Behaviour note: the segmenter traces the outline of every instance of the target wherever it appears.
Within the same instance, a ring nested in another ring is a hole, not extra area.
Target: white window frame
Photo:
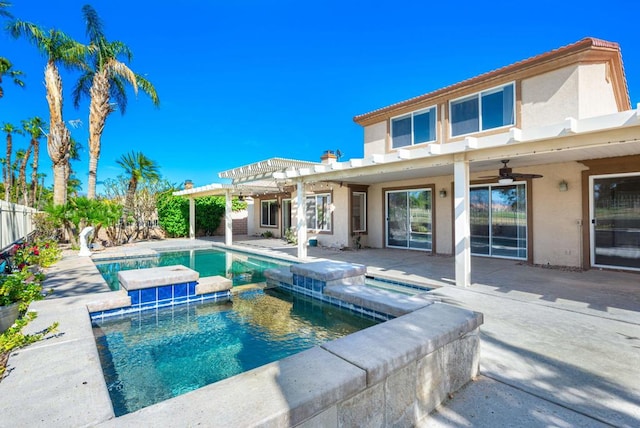
[[[438,113],[437,105],[432,106],[405,114],[393,117],[390,120],[390,131],[391,149],[400,149],[405,147],[409,147],[422,144],[428,144],[437,141],[438,135]],[[431,111],[432,109],[434,116],[434,139],[418,143],[415,142],[414,116],[422,114]],[[411,144],[408,146],[394,146],[393,135],[393,126],[394,120],[403,119],[408,117],[412,118],[411,119]]]
[[[452,138],[456,138],[487,131],[511,127],[515,126],[516,118],[516,91],[515,82],[516,81],[501,85],[454,99],[448,101],[449,115],[449,133]],[[492,92],[496,92],[508,86],[512,86],[513,101],[512,104],[512,110],[513,123],[489,129],[483,129],[482,116],[482,96],[491,94]],[[453,128],[452,104],[459,101],[467,100],[477,98],[478,100],[478,130],[463,134],[453,135]]]
[[[305,202],[305,209],[308,210],[309,209],[310,199],[314,206],[314,221],[312,225],[310,219],[307,215],[307,229],[310,230],[325,232],[332,232],[332,212],[331,208],[332,204],[332,197],[331,193],[318,193],[310,195],[306,195]],[[319,220],[318,199],[321,198],[326,198],[326,216],[325,227],[319,227]]]
[[[277,199],[271,199],[267,200],[260,200],[260,223],[261,227],[268,227],[270,228],[277,227],[278,216],[277,211]],[[269,218],[267,219],[269,223],[265,223],[265,220],[263,214],[264,213],[263,206],[264,204],[268,204],[267,205],[268,210],[267,210]],[[276,212],[274,216],[271,215],[271,207],[272,203],[276,205]],[[273,224],[270,223],[273,221]]]
[[[353,198],[357,196],[362,197],[361,214],[361,219],[360,223],[362,227],[359,229],[354,227],[352,232],[367,232],[367,192],[361,191],[355,191],[351,193]],[[351,211],[352,225],[353,223],[354,211],[352,206]]]

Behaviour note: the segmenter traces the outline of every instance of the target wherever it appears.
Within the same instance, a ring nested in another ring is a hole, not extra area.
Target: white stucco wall
[[[607,64],[583,64],[570,66],[523,80],[522,85],[522,94],[521,125],[523,129],[558,123],[569,117],[579,119],[618,112],[612,85],[607,79]]]
[[[582,227],[589,227],[589,224],[582,224],[582,198],[581,171],[587,167],[576,162],[524,168],[520,172],[529,172],[543,174],[543,178],[533,180],[533,229],[534,263],[567,266],[580,266],[581,262],[582,240]],[[563,179],[568,183],[568,190],[564,192],[559,191],[559,184]]]
[[[374,154],[381,154],[386,153],[386,140],[387,126],[385,121],[372,125],[366,126],[364,129],[364,156],[365,158]]]
[[[522,129],[558,123],[569,117],[579,118],[578,92],[579,84],[579,77],[578,66],[570,66],[523,80],[521,84],[522,92],[521,123]]]
[[[579,118],[585,118],[614,113],[618,111],[616,102],[611,82],[607,82],[607,64],[588,64],[586,65],[581,65],[579,69]]]

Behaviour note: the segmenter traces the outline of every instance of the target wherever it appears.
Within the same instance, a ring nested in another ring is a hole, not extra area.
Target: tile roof
[[[591,48],[596,48],[617,51],[621,68],[622,62],[619,44],[617,43],[591,37],[586,37],[574,43],[517,62],[479,75],[425,94],[418,96],[384,107],[380,108],[364,114],[358,115],[353,118],[354,122],[361,124],[370,118],[381,115],[387,112],[406,106],[453,91],[457,89],[487,80],[494,77],[511,73],[566,56],[572,53]],[[626,80],[624,76],[624,70],[622,69],[622,77],[625,90],[626,90]],[[627,94],[627,104],[630,104]]]

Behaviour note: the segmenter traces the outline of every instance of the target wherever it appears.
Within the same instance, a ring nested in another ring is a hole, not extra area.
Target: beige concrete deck
[[[527,266],[513,261],[481,258],[472,258],[472,287],[461,289],[453,285],[454,259],[412,251],[371,249],[345,251],[309,247],[309,260],[330,259],[366,264],[370,274],[422,282],[438,287],[432,294],[449,303],[484,313],[485,322],[481,330],[481,375],[424,422],[426,427],[492,426],[640,426],[640,274],[597,270],[578,272]],[[0,383],[0,389],[4,410],[0,426],[92,426],[104,420],[109,408],[86,408],[85,402],[102,401],[106,389],[100,382],[100,374],[88,369],[86,362],[96,358],[95,347],[86,337],[87,319],[74,319],[60,327],[61,335],[13,353],[9,361],[9,376]],[[105,297],[110,293],[90,259],[70,255],[48,272],[46,286],[57,290],[51,297],[33,306],[40,314],[32,328],[37,329],[71,312],[73,308]],[[152,248],[208,247],[221,244],[222,239],[155,241],[106,250],[95,257],[143,254]],[[235,238],[234,248],[284,258],[293,258],[297,249],[277,239]],[[70,400],[62,402],[54,392],[61,378],[75,385]],[[74,370],[63,369],[70,358]],[[54,360],[43,360],[43,355],[55,355]],[[163,421],[147,421],[161,427]]]

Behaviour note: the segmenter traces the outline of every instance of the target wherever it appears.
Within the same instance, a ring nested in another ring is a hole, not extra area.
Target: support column
[[[189,198],[189,238],[193,240],[195,239],[195,200],[193,197]]]
[[[232,227],[232,198],[231,191],[227,190],[225,193],[225,245],[230,246],[233,242],[232,236],[233,232]]]
[[[296,211],[296,217],[297,221],[296,225],[297,229],[297,257],[300,259],[307,259],[307,230],[305,206],[305,187],[303,181],[301,180],[297,182]]]
[[[454,161],[454,183],[455,247],[455,278],[457,286],[468,287],[471,283],[471,261],[470,238],[469,209],[469,164],[465,154],[460,154],[455,156]]]

